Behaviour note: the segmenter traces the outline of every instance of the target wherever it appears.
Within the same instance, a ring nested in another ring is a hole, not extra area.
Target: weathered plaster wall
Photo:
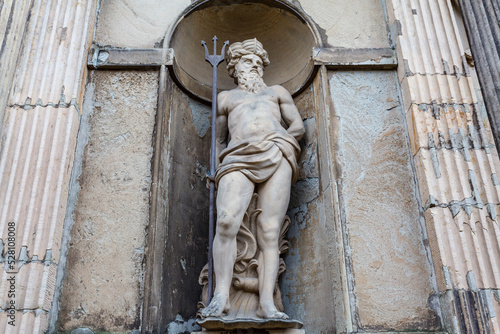
[[[355,308],[357,325],[363,330],[431,330],[439,328],[439,319],[433,309],[436,298],[431,279],[432,267],[427,257],[422,230],[422,216],[419,210],[419,200],[412,165],[404,114],[398,95],[396,72],[391,71],[351,72],[330,72],[330,87],[335,116],[338,117],[339,127],[338,139],[340,151],[338,155],[340,170],[337,182],[341,185],[339,189],[348,246],[346,253],[350,254]]]
[[[160,43],[177,18],[185,8],[191,4],[191,0],[142,0],[138,1],[130,0],[111,0],[102,2],[95,42],[104,45],[110,45],[120,47],[145,48],[151,48]],[[324,1],[310,0],[292,1],[292,4],[304,10],[318,26],[325,44],[337,47],[356,48],[379,48],[388,46],[386,23],[381,5],[379,0],[359,0],[355,1],[335,0]]]
[[[98,27],[95,38],[95,42],[104,45],[110,45],[118,47],[151,48],[156,44],[162,41],[168,29],[186,7],[191,4],[190,0],[111,0],[102,2],[101,9],[99,16]]]
[[[358,48],[377,48],[388,47],[387,30],[383,11],[379,0],[359,0],[355,1],[335,0],[324,1],[310,0],[299,0],[303,9],[313,20],[323,34],[323,42],[335,47]]]
[[[95,99],[93,112],[89,121],[90,127],[89,140],[84,153],[82,171],[79,181],[79,188],[71,191],[79,191],[67,262],[67,268],[61,300],[61,309],[59,315],[59,330],[69,330],[79,327],[88,327],[95,330],[124,331],[139,329],[143,275],[143,258],[146,230],[149,218],[149,194],[151,173],[152,139],[157,100],[158,72],[134,72],[103,71],[93,73],[92,81],[95,85]]]

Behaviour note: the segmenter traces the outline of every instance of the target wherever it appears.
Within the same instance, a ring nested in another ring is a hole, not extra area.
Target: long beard
[[[264,82],[261,76],[254,72],[249,72],[251,73],[238,73],[238,86],[243,90],[247,92],[253,93],[257,93],[266,88],[267,88],[267,86]]]

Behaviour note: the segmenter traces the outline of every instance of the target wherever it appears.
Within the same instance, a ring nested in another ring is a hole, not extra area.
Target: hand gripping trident
[[[215,182],[214,182],[216,154],[216,128],[217,92],[217,67],[224,59],[225,49],[229,42],[230,41],[225,41],[220,55],[217,55],[216,47],[217,41],[217,37],[213,36],[214,48],[214,54],[210,56],[206,43],[202,39],[201,43],[205,50],[205,60],[210,63],[213,68],[212,100],[211,129],[211,145],[210,168],[210,197],[209,220],[209,235],[208,284],[208,304],[211,300],[213,291],[213,261],[212,248],[214,236],[215,224],[214,220],[215,190]]]

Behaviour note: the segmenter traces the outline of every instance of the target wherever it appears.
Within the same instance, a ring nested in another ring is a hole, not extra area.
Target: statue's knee
[[[224,236],[232,236],[237,234],[239,224],[237,224],[235,215],[230,213],[226,211],[222,211],[218,216],[217,221],[217,233],[218,233]]]
[[[280,231],[279,227],[266,227],[268,228],[263,228],[261,229],[259,239],[264,243],[269,246],[277,246],[278,244],[279,239]]]

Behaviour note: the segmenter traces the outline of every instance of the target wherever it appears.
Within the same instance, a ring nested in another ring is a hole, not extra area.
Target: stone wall
[[[405,121],[405,117],[398,92],[396,73],[391,71],[376,71],[354,72],[336,71],[329,74],[334,116],[338,117],[339,127],[338,139],[339,143],[338,162],[340,172],[337,179],[342,206],[343,218],[351,264],[355,308],[358,330],[375,330],[380,329],[400,331],[439,329],[440,323],[437,291],[433,286],[433,269],[430,261],[430,254],[426,249],[425,231]]]
[[[59,325],[60,330],[71,330],[76,327],[87,326],[96,330],[127,331],[139,328],[144,275],[143,264],[146,231],[149,219],[149,197],[151,182],[152,143],[158,88],[158,73],[154,71],[123,72],[115,71],[93,72],[90,84],[96,95],[89,97],[91,105],[87,125],[81,125],[80,136],[86,131],[87,142],[82,158],[82,170],[77,187],[73,187],[72,192],[78,192],[67,262],[67,271],[62,292]]]
[[[286,258],[288,269],[281,282],[287,313],[305,323],[307,331],[312,333],[365,330],[434,330],[440,327],[439,312],[434,302],[433,274],[425,239],[404,118],[394,72],[328,72],[324,69],[316,75],[315,82],[295,99],[305,123],[307,133],[301,144],[300,177],[293,189],[289,212],[292,222],[289,234],[291,249]],[[189,98],[167,77],[165,106],[156,111],[158,72],[96,72],[91,75],[91,83],[95,85],[88,131],[88,142],[82,157],[82,171],[77,186],[78,193],[60,312],[59,329],[65,332],[77,327],[124,332],[139,328],[145,293],[143,251],[153,247],[164,250],[158,255],[164,264],[160,288],[155,287],[164,302],[160,324],[172,334],[192,330],[197,299],[202,289],[197,285],[197,278],[205,258],[206,237],[203,232],[208,204],[204,182],[208,156],[208,107]],[[113,1],[102,2],[94,42],[102,46],[141,48],[161,47],[165,36],[173,28],[178,15],[192,2],[188,1]],[[352,7],[341,0],[320,2],[303,0],[290,2],[310,16],[321,35],[324,46],[356,48],[386,48],[390,46],[384,9],[378,0],[365,0]],[[148,245],[144,233],[149,220],[148,207],[158,199],[148,198],[153,142],[162,135],[160,171],[162,175],[158,203],[163,205],[158,222],[164,226],[166,246]],[[161,133],[154,134],[154,114],[162,124]]]
[[[19,323],[14,332],[70,332],[76,328],[122,333],[159,330],[174,334],[195,330],[194,318],[201,289],[196,280],[206,259],[208,195],[205,185],[208,156],[209,106],[194,99],[176,85],[164,64],[138,71],[127,69],[86,71],[86,57],[90,40],[101,47],[161,49],[175,26],[180,14],[195,2],[187,0],[121,0],[73,2],[36,0],[28,1],[0,1],[0,247],[0,262],[6,264],[7,222],[15,222],[18,233],[15,252],[18,292],[14,312]],[[288,214],[293,221],[288,234],[290,250],[285,259],[288,269],[280,281],[287,313],[304,322],[308,333],[375,331],[427,331],[500,330],[495,314],[500,312],[498,263],[499,163],[472,65],[464,55],[466,42],[457,8],[452,0],[370,0],[346,1],[288,0],[311,23],[322,47],[363,50],[364,54],[395,47],[399,64],[396,70],[350,70],[318,62],[311,82],[295,99],[306,128],[300,159],[300,178],[293,188]],[[7,274],[4,270],[0,287],[0,329],[8,328]],[[96,12],[99,25],[92,35]],[[152,269],[147,266],[152,258],[156,261]]]

